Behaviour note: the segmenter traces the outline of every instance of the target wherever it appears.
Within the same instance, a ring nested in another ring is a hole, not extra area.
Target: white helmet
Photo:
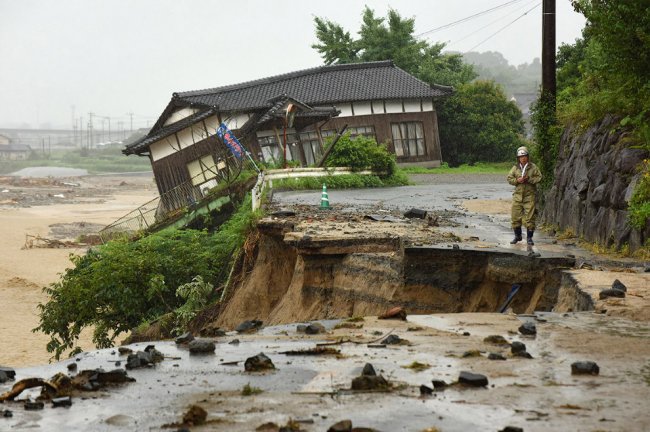
[[[528,151],[527,147],[523,146],[517,149],[517,157],[524,156],[528,156]]]

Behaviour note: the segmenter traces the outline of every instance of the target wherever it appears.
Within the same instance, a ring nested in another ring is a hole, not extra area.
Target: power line
[[[538,3],[518,17],[495,32],[474,46],[463,53],[464,54],[468,52],[473,50],[502,31],[503,30],[511,25],[518,20],[526,15],[531,11],[541,5],[541,1],[540,3]]]
[[[461,19],[430,30],[426,31],[415,36],[415,38],[420,38],[424,36],[453,26],[470,20],[472,19],[507,6],[514,3],[517,3],[524,0],[510,0],[510,1],[494,7],[485,10]]]
[[[505,18],[510,16],[524,9],[537,1],[538,0],[533,0],[524,4],[505,15],[500,17],[481,27],[461,38],[456,40],[452,40],[448,42],[445,48],[449,48],[450,45],[455,45],[463,41],[484,29],[504,19]]]

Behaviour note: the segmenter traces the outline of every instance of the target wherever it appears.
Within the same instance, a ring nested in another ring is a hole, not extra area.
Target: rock
[[[0,372],[0,384],[2,384],[10,380],[8,376],[5,372],[1,371]]]
[[[571,371],[572,375],[599,375],[599,366],[595,362],[591,361],[579,361],[571,364]]]
[[[389,384],[382,375],[376,376],[363,375],[353,379],[351,386],[352,390],[383,390],[389,388]]]
[[[186,332],[175,339],[175,343],[178,345],[182,344],[186,344],[194,340],[195,339],[194,335],[190,332]]]
[[[395,307],[390,309],[380,316],[377,318],[382,319],[395,319],[406,320],[407,316],[407,314],[403,307]]]
[[[427,216],[427,211],[425,210],[413,208],[408,211],[404,213],[404,217],[409,218],[414,218],[425,219]]]
[[[72,401],[70,396],[66,396],[64,397],[60,397],[52,399],[52,406],[53,408],[62,407],[69,407],[72,405]]]
[[[464,336],[469,336],[471,335],[470,332],[466,331],[461,334]]]
[[[625,292],[627,292],[627,288],[620,280],[616,279],[615,280],[612,284],[612,287],[610,288],[617,290]]]
[[[248,320],[241,323],[237,326],[235,330],[239,333],[251,333],[256,331],[262,326],[263,322],[259,320]]]
[[[307,326],[306,324],[298,324],[296,328],[296,331],[299,333],[305,333]]]
[[[425,385],[421,385],[419,388],[420,392],[420,395],[424,396],[426,395],[430,395],[433,393],[434,389],[429,387]]]
[[[16,373],[14,369],[12,368],[7,367],[3,366],[0,366],[0,372],[3,372],[10,380],[14,380],[15,378]]]
[[[196,355],[197,354],[210,354],[214,353],[216,349],[216,345],[212,341],[206,340],[200,340],[194,339],[196,340],[191,341],[188,346],[190,354]]]
[[[500,430],[499,432],[522,432],[524,431],[523,428],[511,426],[506,426],[506,427]]]
[[[250,372],[255,372],[274,369],[276,368],[270,358],[263,353],[260,353],[257,355],[246,359],[245,364],[245,371]]]
[[[227,343],[233,345],[238,345],[240,342],[240,340],[235,338],[236,339],[234,339]]]
[[[439,390],[448,387],[448,385],[445,381],[441,380],[432,380],[432,384],[434,388],[434,389]]]
[[[160,361],[164,360],[164,356],[160,351],[156,350],[154,345],[149,345],[145,348],[144,352],[148,353],[150,357],[152,362],[155,363],[162,362]]]
[[[139,368],[146,367],[153,365],[153,361],[151,356],[149,353],[142,351],[138,351],[137,353],[133,353],[128,355],[126,365],[125,364],[126,369],[135,369]]]
[[[452,247],[452,249],[457,250],[461,249],[459,248],[461,247],[457,244],[453,244]]]
[[[364,366],[364,367],[361,374],[363,376],[375,376],[377,375],[375,370],[372,364],[368,363],[367,362]]]
[[[510,344],[503,336],[497,335],[491,335],[484,338],[483,342],[496,345],[510,345]]]
[[[42,410],[44,407],[44,403],[40,401],[34,401],[36,402],[28,401],[24,403],[24,409],[27,410]]]
[[[519,332],[524,335],[536,335],[537,331],[536,329],[536,325],[532,322],[524,322],[518,329]]]
[[[459,377],[458,382],[461,384],[472,387],[486,387],[488,384],[488,379],[485,375],[479,374],[474,373],[466,371],[461,371]]]
[[[336,423],[328,428],[327,432],[351,432],[352,430],[352,422],[349,420],[343,420]]]
[[[188,410],[183,416],[183,423],[196,426],[196,425],[200,425],[205,423],[207,416],[207,412],[201,407],[197,405],[191,405]]]
[[[10,418],[13,417],[13,412],[10,410],[6,410],[2,411],[2,417],[6,418]]]
[[[324,325],[318,322],[308,324],[305,329],[305,333],[308,334],[312,335],[324,333],[326,332]]]
[[[78,368],[77,364],[75,363],[71,363],[67,365],[67,367],[68,371],[72,372],[76,372]]]
[[[212,322],[200,330],[199,334],[203,337],[221,337],[226,336],[226,331],[222,329]]]
[[[477,357],[481,357],[481,353],[480,351],[475,349],[476,350],[469,350],[465,352],[462,354],[462,358],[468,358]]]
[[[521,352],[525,352],[526,350],[526,345],[523,343],[518,341],[514,341],[511,345],[511,353],[515,354]]]
[[[488,358],[490,360],[506,360],[506,359],[502,354],[498,353],[489,353]]]
[[[125,355],[133,353],[133,350],[127,347],[119,347],[118,349],[118,353],[121,355]]]
[[[393,334],[389,335],[379,343],[389,345],[396,344],[400,344],[405,342],[407,341],[401,338],[397,335]]]
[[[515,357],[519,357],[529,359],[533,359],[532,355],[526,351],[520,351],[512,354]]]
[[[624,291],[621,291],[617,289],[605,289],[600,291],[599,295],[599,299],[602,300],[610,297],[619,298],[625,298],[626,294]]]

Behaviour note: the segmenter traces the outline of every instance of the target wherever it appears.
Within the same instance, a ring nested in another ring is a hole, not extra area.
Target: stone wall
[[[563,230],[570,229],[578,236],[588,241],[610,246],[620,247],[626,244],[633,250],[638,249],[650,236],[650,222],[641,230],[632,229],[627,222],[627,208],[634,188],[639,178],[636,166],[649,155],[645,150],[629,148],[632,144],[629,134],[621,130],[618,119],[611,117],[607,117],[598,124],[579,134],[572,128],[568,128],[564,131],[559,148],[554,183],[545,198],[542,220]]]

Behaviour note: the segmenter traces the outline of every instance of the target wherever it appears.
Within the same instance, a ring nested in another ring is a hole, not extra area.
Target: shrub
[[[646,159],[641,166],[641,176],[639,182],[636,186],[629,204],[628,212],[630,224],[635,228],[641,230],[645,228],[647,222],[650,217],[650,160]]]
[[[379,144],[372,138],[361,136],[351,138],[349,133],[345,133],[339,140],[326,161],[326,165],[330,167],[349,167],[357,171],[369,169],[375,172],[381,177],[388,177],[392,176],[396,169],[395,155],[388,151],[385,145]]]

